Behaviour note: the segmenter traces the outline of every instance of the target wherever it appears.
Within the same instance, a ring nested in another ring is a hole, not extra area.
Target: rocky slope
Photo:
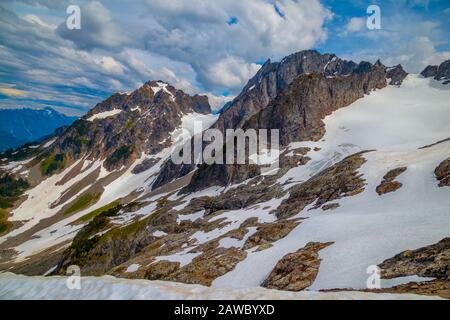
[[[442,81],[443,84],[449,84],[450,82],[450,60],[449,60],[442,62],[439,66],[435,65],[430,65],[425,68],[421,73],[422,76],[426,78],[433,77],[435,80]]]
[[[450,153],[450,129],[448,122],[450,90],[442,81],[408,74],[399,66],[389,68],[380,63],[354,63],[314,51],[303,51],[287,57],[278,63],[266,62],[234,101],[217,117],[211,115],[207,97],[190,96],[165,83],[151,81],[130,94],[117,94],[97,105],[80,120],[34,148],[26,146],[2,156],[1,169],[12,175],[8,181],[21,185],[19,178],[26,179],[31,186],[18,189],[5,212],[7,230],[0,238],[0,269],[33,275],[64,275],[69,265],[78,265],[83,275],[113,275],[117,277],[171,281],[215,287],[262,287],[296,291],[303,290],[366,289],[367,266],[379,265],[393,276],[384,276],[397,285],[409,285],[403,276],[439,277],[424,270],[443,270],[448,243],[439,241],[448,237],[449,215],[448,160]],[[258,165],[174,165],[169,158],[178,136],[185,134],[186,141],[191,140],[193,120],[200,120],[216,128],[280,129],[280,169],[274,175],[262,175]],[[431,290],[440,294],[441,284],[434,283]],[[413,249],[413,254],[397,254]],[[439,274],[440,282],[449,280]]]

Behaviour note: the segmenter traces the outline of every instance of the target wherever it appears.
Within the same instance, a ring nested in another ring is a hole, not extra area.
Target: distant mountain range
[[[55,129],[72,124],[78,118],[67,116],[50,108],[47,108],[38,110],[27,108],[23,108],[19,109],[0,109],[0,152],[8,149],[17,147],[27,142],[35,141],[53,133]]]

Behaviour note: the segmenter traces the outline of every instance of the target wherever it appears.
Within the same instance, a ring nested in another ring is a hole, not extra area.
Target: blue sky
[[[68,114],[82,114],[113,93],[134,90],[148,80],[164,80],[189,93],[207,93],[214,107],[218,108],[228,99],[237,94],[266,59],[278,60],[291,53],[306,49],[316,49],[322,52],[334,53],[345,59],[375,61],[379,58],[386,65],[402,64],[408,72],[417,73],[429,64],[437,64],[450,58],[450,4],[448,0],[355,0],[351,1],[333,0],[223,0],[219,1],[201,0],[107,0],[103,1],[73,0],[69,1],[47,0],[3,0],[0,4],[0,108],[30,107],[39,108],[49,106]],[[78,4],[81,9],[81,30],[67,30],[66,25],[66,9],[69,4]],[[369,30],[366,26],[367,6],[377,4],[381,10],[381,30]]]

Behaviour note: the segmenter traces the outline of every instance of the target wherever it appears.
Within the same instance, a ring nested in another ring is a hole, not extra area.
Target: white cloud
[[[130,38],[125,35],[127,28],[121,28],[121,24],[118,20],[114,19],[110,11],[101,3],[97,1],[91,1],[81,6],[81,29],[75,29],[71,30],[67,29],[65,21],[59,25],[58,30],[59,35],[66,39],[71,40],[77,48],[91,50],[96,48],[100,48],[112,50],[114,49],[119,50],[123,46],[131,43]]]
[[[369,60],[375,62],[378,58],[387,65],[391,65],[402,64],[406,71],[412,73],[420,73],[428,64],[439,64],[450,57],[450,51],[437,50],[439,45],[448,41],[446,35],[442,33],[442,27],[439,22],[426,20],[415,14],[406,13],[402,15],[386,16],[383,17],[383,29],[371,31],[366,28],[342,36],[348,36],[347,41],[353,41],[358,42],[358,49],[354,51],[346,57],[355,60]]]
[[[124,66],[120,63],[116,61],[113,57],[107,56],[102,56],[97,62],[101,67],[102,69],[108,73],[112,74],[121,75],[124,73]]]
[[[254,63],[246,63],[243,59],[230,56],[213,64],[207,68],[207,71],[205,75],[206,79],[212,84],[237,90],[252,77],[256,74],[260,67],[260,66]]]
[[[352,17],[344,28],[344,31],[339,35],[344,36],[345,36],[350,33],[362,31],[366,26],[366,18],[362,17]]]
[[[293,52],[313,47],[325,40],[327,36],[327,32],[324,27],[324,22],[332,16],[330,11],[323,6],[318,0],[286,0],[276,1],[277,6],[284,14],[282,18],[275,9],[273,1],[255,0],[242,1],[234,0],[215,1],[193,0],[188,2],[181,0],[172,0],[169,4],[162,0],[148,1],[146,20],[151,22],[145,35],[146,48],[167,56],[172,59],[182,61],[190,64],[198,74],[198,80],[208,89],[213,89],[225,83],[231,83],[234,91],[245,83],[239,73],[226,71],[227,80],[220,81],[211,75],[212,70],[223,70],[225,65],[233,65],[237,62],[230,62],[230,57],[246,68],[254,68],[251,64],[257,61],[271,57],[278,59]],[[232,25],[226,23],[232,17],[236,17],[238,22]],[[243,72],[251,73],[247,70]]]

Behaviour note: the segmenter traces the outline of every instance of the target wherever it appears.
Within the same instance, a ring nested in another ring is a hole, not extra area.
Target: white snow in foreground
[[[113,110],[101,112],[93,115],[86,120],[89,121],[93,121],[97,119],[104,119],[109,117],[114,116],[122,112],[122,110],[120,109],[113,109]]]
[[[315,292],[311,291],[293,292],[270,290],[258,287],[241,289],[221,288],[211,288],[199,285],[192,285],[160,281],[118,279],[111,276],[95,277],[85,277],[81,279],[81,290],[68,290],[66,277],[30,277],[8,273],[0,274],[0,300],[25,299],[44,299],[48,300],[57,299],[111,299],[115,300],[136,299],[144,300],[173,299],[181,300],[194,299],[235,299],[258,300],[270,299],[313,300],[326,300],[337,299],[344,300],[367,299],[409,299],[419,300],[442,299],[438,297],[407,294],[400,294],[368,293],[352,291],[332,292]]]

